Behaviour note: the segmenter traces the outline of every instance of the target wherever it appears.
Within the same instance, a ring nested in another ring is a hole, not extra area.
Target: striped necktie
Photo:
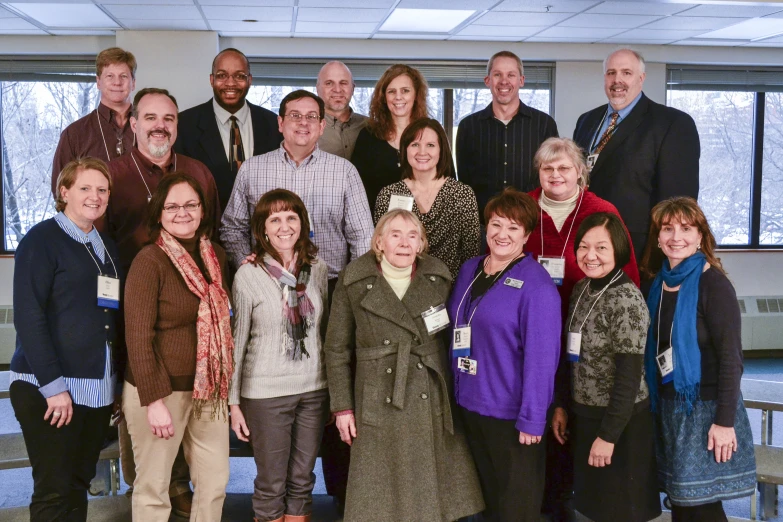
[[[232,170],[232,174],[236,175],[245,158],[241,135],[236,116],[231,115],[230,119],[231,123],[229,148],[230,154],[229,162]]]
[[[617,121],[619,117],[619,113],[614,111],[611,115],[611,119],[609,125],[606,130],[603,134],[597,146],[592,153],[599,154],[606,145],[612,136],[617,125]]]

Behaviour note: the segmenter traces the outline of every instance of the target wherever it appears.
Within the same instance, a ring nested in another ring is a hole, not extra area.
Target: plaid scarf
[[[179,242],[165,230],[161,230],[160,236],[156,243],[168,256],[183,278],[187,286],[200,300],[196,325],[197,336],[196,370],[193,394],[195,418],[200,418],[204,405],[211,405],[211,418],[226,416],[229,385],[234,367],[233,360],[234,343],[231,331],[229,298],[222,286],[222,273],[215,252],[209,239],[204,235],[199,242],[200,254],[212,283],[207,282],[194,260]]]
[[[285,268],[268,254],[263,257],[264,266],[267,271],[280,285],[283,291],[283,322],[288,338],[281,343],[281,348],[284,353],[290,356],[292,360],[302,360],[302,356],[311,357],[305,346],[308,329],[313,326],[314,308],[312,303],[306,293],[307,285],[310,279],[311,269],[310,264],[304,264],[300,267],[298,277]],[[296,265],[296,255],[289,266],[293,269]]]

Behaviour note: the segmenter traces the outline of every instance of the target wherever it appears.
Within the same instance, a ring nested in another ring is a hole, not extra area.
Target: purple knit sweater
[[[559,294],[548,273],[528,254],[499,279],[484,295],[471,321],[471,358],[477,360],[477,376],[457,371],[455,358],[452,364],[454,375],[456,400],[459,405],[478,414],[506,420],[514,420],[517,430],[532,435],[543,435],[546,427],[546,415],[553,398],[554,380],[561,349],[561,306]],[[466,261],[461,268],[448,304],[448,312],[453,324],[464,325],[476,306],[467,289],[475,276],[478,265],[486,256],[479,256]],[[504,284],[508,277],[525,282],[520,289]],[[467,294],[457,317],[457,308],[466,290]]]

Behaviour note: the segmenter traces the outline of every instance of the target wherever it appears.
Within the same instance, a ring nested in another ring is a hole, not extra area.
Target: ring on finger
[[[54,414],[53,415],[57,417],[61,416],[61,412],[56,411],[52,413]]]

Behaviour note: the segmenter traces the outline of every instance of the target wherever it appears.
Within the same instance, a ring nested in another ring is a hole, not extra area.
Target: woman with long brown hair
[[[372,212],[378,194],[382,188],[400,180],[402,173],[400,150],[400,141],[403,131],[411,122],[428,116],[427,103],[428,86],[425,79],[418,70],[403,64],[395,64],[388,68],[377,82],[371,101],[367,125],[359,134],[351,161],[356,166],[366,190],[370,207]]]
[[[652,209],[649,238],[641,264],[643,273],[654,278],[647,301],[651,319],[645,355],[645,372],[652,407],[656,414],[656,447],[659,482],[671,503],[673,521],[726,521],[721,501],[751,495],[755,487],[756,473],[752,434],[740,392],[740,382],[743,370],[739,307],[734,289],[715,254],[716,242],[704,215],[694,198],[678,197],[663,201]]]
[[[257,467],[253,503],[256,521],[308,522],[312,508],[313,472],[328,411],[328,394],[320,331],[321,318],[327,303],[327,266],[315,256],[318,250],[309,237],[309,219],[304,203],[294,192],[276,188],[263,195],[256,206],[250,226],[255,240],[255,260],[240,267],[234,280],[233,291],[236,309],[234,330],[236,363],[229,396],[232,428],[240,440],[251,442]]]

